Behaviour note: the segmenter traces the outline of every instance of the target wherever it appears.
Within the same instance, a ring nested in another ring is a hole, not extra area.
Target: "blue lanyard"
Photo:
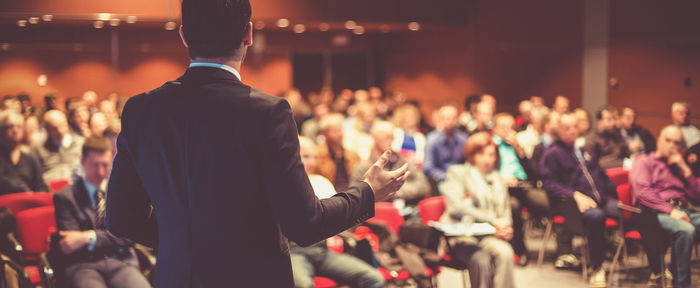
[[[233,74],[240,82],[241,78],[240,73],[235,69],[234,68],[227,65],[217,63],[203,62],[192,62],[189,66],[190,68],[195,67],[209,67],[222,69],[227,71]]]

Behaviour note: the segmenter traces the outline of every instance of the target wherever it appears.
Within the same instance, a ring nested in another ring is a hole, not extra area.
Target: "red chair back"
[[[618,185],[621,185],[629,183],[629,170],[619,167],[621,168],[611,168],[606,170],[606,173],[610,179]]]
[[[54,193],[59,191],[64,188],[70,184],[70,179],[65,178],[63,179],[57,179],[53,180],[48,183],[49,190]]]
[[[445,196],[436,196],[434,197],[430,197],[422,200],[418,203],[418,207],[420,216],[422,223],[427,225],[431,221],[439,221],[440,217],[441,217],[445,210]]]
[[[8,194],[0,196],[0,207],[7,207],[14,215],[24,210],[32,208],[47,206],[53,206],[53,196],[51,193],[43,192],[23,192],[21,193],[16,193]]]
[[[403,216],[401,216],[399,212],[393,205],[393,203],[385,202],[379,202],[375,204],[375,217],[374,217],[366,221],[372,223],[377,222],[381,222],[386,224],[387,228],[398,234],[399,230],[399,227],[403,224],[404,220]]]
[[[633,206],[631,196],[631,187],[629,183],[625,183],[627,184],[622,184],[617,186],[618,201],[622,204],[630,206]],[[622,213],[623,217],[625,221],[628,221],[632,220],[633,216],[631,212],[623,210]]]
[[[49,236],[56,231],[56,224],[54,212],[54,206],[45,206],[25,210],[16,214],[19,240],[23,247],[25,253],[29,256],[34,256],[49,251]]]

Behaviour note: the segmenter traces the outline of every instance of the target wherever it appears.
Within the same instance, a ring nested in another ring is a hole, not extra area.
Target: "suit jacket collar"
[[[234,75],[228,71],[219,68],[209,67],[189,67],[182,76],[177,79],[178,82],[185,83],[194,83],[199,84],[219,82],[223,81],[226,82],[232,81],[236,83],[241,83],[241,81]]]

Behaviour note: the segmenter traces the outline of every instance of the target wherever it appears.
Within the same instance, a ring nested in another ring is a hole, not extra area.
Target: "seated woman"
[[[495,227],[496,231],[494,235],[482,237],[458,237],[450,240],[453,248],[451,256],[467,265],[470,275],[471,287],[479,288],[484,287],[514,287],[513,272],[514,260],[514,253],[509,241],[513,235],[511,208],[507,187],[495,166],[497,159],[497,148],[491,136],[485,132],[479,132],[469,138],[463,150],[467,161],[464,165],[459,164],[451,166],[448,170],[445,182],[446,209],[441,218],[441,222],[449,224],[464,222],[484,222],[489,223]]]

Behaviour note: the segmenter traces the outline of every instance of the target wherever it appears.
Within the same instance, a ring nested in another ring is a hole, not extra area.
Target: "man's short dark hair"
[[[246,29],[251,17],[251,6],[249,0],[183,0],[181,8],[182,10],[182,17],[183,33],[189,48],[189,53],[191,58],[199,57],[212,58],[227,57],[233,55],[240,46],[246,33]]]
[[[86,138],[82,148],[82,157],[84,158],[88,156],[89,152],[93,151],[98,153],[109,152],[111,153],[113,150],[112,142],[108,138],[97,136],[92,136],[87,138]]]
[[[468,95],[465,101],[464,107],[467,111],[471,110],[471,106],[474,105],[478,104],[481,100],[481,95],[479,94],[472,94]]]
[[[603,115],[602,115],[604,111],[610,112],[610,113],[614,114],[619,110],[613,106],[609,105],[605,105],[605,106],[600,107],[596,112],[595,116],[597,120],[601,120]]]

